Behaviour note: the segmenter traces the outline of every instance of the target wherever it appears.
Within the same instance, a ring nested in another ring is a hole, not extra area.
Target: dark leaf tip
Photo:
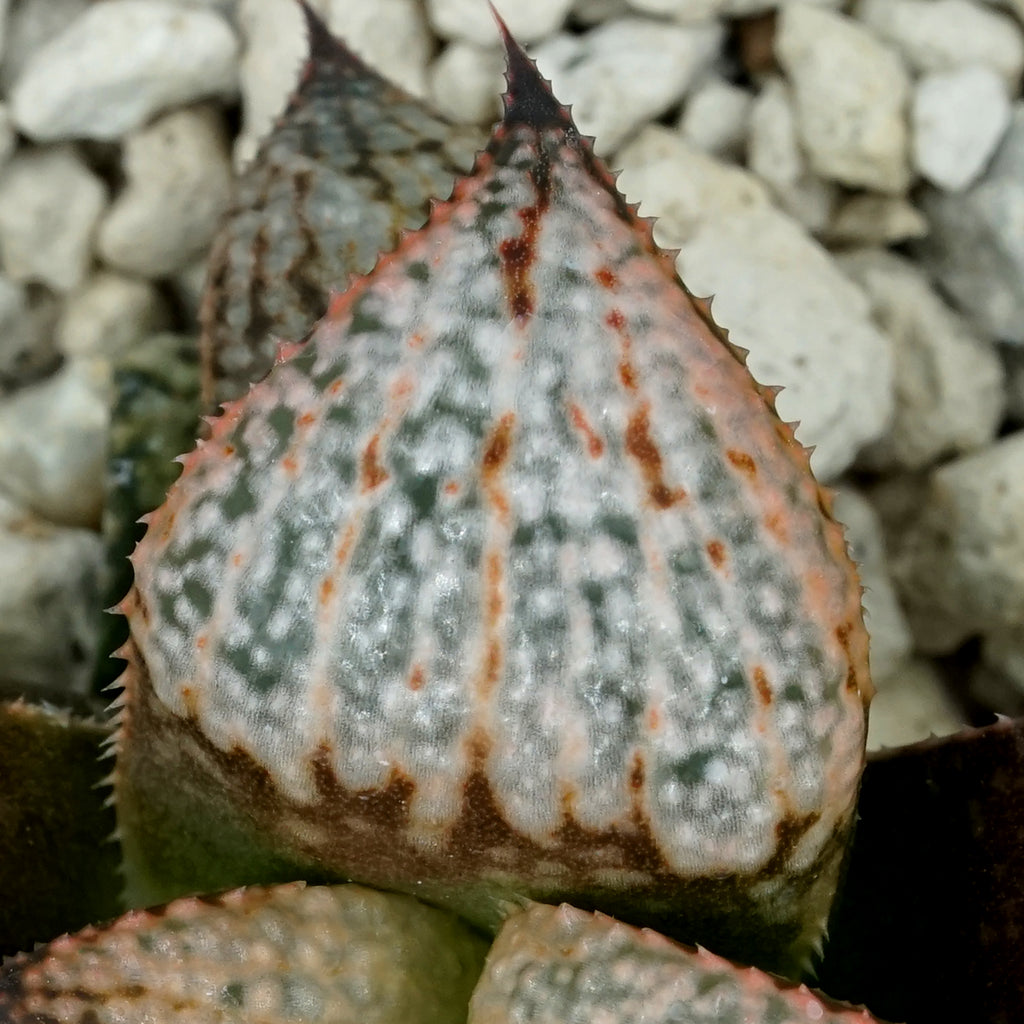
[[[361,60],[336,37],[332,33],[326,23],[306,0],[297,0],[305,21],[309,52],[309,61],[312,65],[329,66],[337,72],[351,76],[359,76],[371,73]]]
[[[562,129],[575,138],[578,134],[568,109],[557,100],[553,93],[549,82],[540,74],[535,63],[516,40],[492,3],[491,9],[497,23],[506,54],[506,73],[507,89],[503,98],[505,126],[521,124],[538,131],[547,128]]]

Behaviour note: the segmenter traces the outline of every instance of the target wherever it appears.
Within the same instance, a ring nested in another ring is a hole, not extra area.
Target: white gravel
[[[658,240],[682,249],[677,266],[694,292],[717,292],[715,312],[765,383],[786,384],[779,408],[798,420],[820,476],[844,485],[852,471],[883,515],[885,546],[863,495],[847,501],[854,542],[870,553],[869,626],[876,635],[875,668],[887,678],[871,721],[874,742],[957,725],[927,656],[980,636],[987,671],[1017,677],[1024,632],[1024,546],[1021,523],[1024,435],[1024,0],[858,0],[854,3],[742,0],[499,0],[498,6],[613,167],[628,198],[659,217]],[[81,612],[82,579],[95,579],[111,360],[154,331],[195,322],[206,249],[229,194],[232,170],[247,161],[285,103],[305,50],[301,19],[293,0],[20,0],[0,10],[0,501],[37,525],[48,547],[23,547],[0,528],[0,562],[23,567],[0,575],[5,628],[44,614],[36,595],[55,587],[52,652],[27,644],[19,673],[39,684],[82,678],[68,651],[88,650],[96,619]],[[487,126],[500,111],[501,63],[494,19],[479,0],[316,0],[314,5],[365,60],[454,119]],[[775,33],[758,28],[776,63],[742,73],[741,19],[779,8]]]

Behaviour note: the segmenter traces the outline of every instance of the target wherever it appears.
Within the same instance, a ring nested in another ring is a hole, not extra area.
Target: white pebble
[[[1003,82],[993,70],[978,65],[925,75],[916,85],[912,107],[913,155],[915,166],[921,174],[935,185],[948,191],[959,191],[971,185],[981,173],[997,147],[1010,122],[1011,110]]]
[[[65,526],[98,527],[103,506],[107,435],[109,419],[109,369],[87,360],[71,360],[50,378],[17,391],[0,403],[0,489],[50,521]]]
[[[575,22],[588,26],[592,26],[613,18],[621,17],[629,13],[630,7],[628,0],[575,0],[571,9],[571,16]]]
[[[694,90],[687,102],[679,125],[684,137],[704,151],[721,158],[737,160],[742,156],[746,143],[753,97],[747,90],[719,78],[712,78]]]
[[[439,112],[454,122],[480,124],[493,123],[500,115],[500,97],[504,87],[502,71],[505,62],[497,48],[487,50],[473,44],[453,41],[434,62],[430,72],[429,92],[432,103]]]
[[[441,38],[452,40],[458,39],[485,47],[494,45],[499,39],[496,25],[488,5],[474,0],[426,0],[428,18],[432,27]],[[509,0],[503,3],[499,1],[495,6],[520,44],[533,43],[550,35],[560,29],[574,0]]]
[[[15,151],[17,141],[15,128],[12,122],[8,105],[0,102],[0,166],[6,163]]]
[[[691,22],[705,21],[721,14],[727,0],[629,0],[631,8],[646,14],[667,15],[680,21]]]
[[[31,690],[37,687],[59,692],[87,693],[99,640],[103,546],[100,536],[91,530],[58,527],[45,521],[8,496],[0,492],[0,648],[3,652],[2,676]]]
[[[972,332],[965,321],[944,304],[927,279],[912,263],[880,250],[865,250],[838,257],[841,268],[868,292],[877,321],[893,341],[896,404],[894,418],[884,438],[861,454],[860,463],[872,469],[894,471],[923,469],[945,457],[963,454],[993,442],[1000,424],[1003,405],[1003,368],[993,345]]]
[[[873,193],[861,193],[842,200],[833,211],[833,216],[824,233],[828,241],[840,245],[856,244],[863,245],[887,245],[924,237],[928,231],[928,222],[922,213],[903,197],[885,196]]]
[[[1024,101],[1015,105],[1010,126],[980,179],[965,192],[951,193],[933,188],[923,188],[918,201],[929,222],[929,234],[914,245],[914,252],[921,264],[953,298],[960,310],[968,315],[981,333],[1015,344],[1024,344],[1024,181]]]
[[[1024,623],[1024,467],[1024,431],[1018,431],[981,450],[945,464],[933,472],[919,497],[920,515],[899,540],[893,567],[919,651],[929,653],[949,653],[974,634],[985,634]]]
[[[283,111],[289,97],[296,88],[298,75],[308,50],[300,11],[295,3],[285,0],[238,0],[237,18],[243,44],[239,75],[243,117],[242,131],[235,143],[233,154],[235,167],[242,167],[252,159],[262,138],[269,132],[275,120]]]
[[[780,206],[812,232],[820,231],[829,223],[836,200],[837,188],[834,183],[822,179],[812,172],[798,137],[796,119],[790,88],[779,76],[766,81],[751,107],[747,159],[749,168],[768,184]]]
[[[31,289],[0,274],[0,391],[36,379],[54,368],[60,359],[53,343],[53,326],[58,314],[58,303],[49,291],[41,288]]]
[[[856,17],[882,38],[896,46],[912,70],[919,73],[948,70],[959,67],[977,65],[989,67],[1001,76],[1009,90],[1017,91],[1024,66],[1024,34],[1013,18],[981,7],[967,0],[860,0],[855,10]]]
[[[3,59],[0,65],[0,84],[4,95],[9,95],[12,87],[33,54],[61,32],[69,24],[89,7],[89,0],[19,0],[8,15]]]
[[[952,699],[935,667],[926,659],[914,659],[905,665],[894,675],[882,681],[872,702],[869,723],[867,746],[869,750],[876,751],[922,741],[934,736],[942,737],[960,731],[965,725],[963,714]]]
[[[15,281],[37,281],[61,292],[73,289],[83,281],[92,260],[92,244],[96,227],[106,205],[107,195],[105,184],[85,165],[71,144],[56,147],[26,148],[16,154],[0,175],[0,253],[5,270]]]
[[[613,152],[646,122],[662,114],[681,99],[693,82],[706,70],[717,55],[723,39],[723,28],[717,24],[684,27],[638,18],[629,18],[609,22],[583,35],[561,35],[547,41],[533,52],[541,72],[551,79],[557,98],[573,107],[573,116],[582,133],[595,136],[597,151],[602,154]]]
[[[9,14],[10,0],[0,0],[0,53],[6,50],[8,44],[7,35],[7,29]]]
[[[149,277],[165,277],[188,264],[207,249],[232,193],[232,176],[227,137],[220,113],[209,106],[172,111],[130,136],[124,145],[124,168],[128,182],[100,225],[97,246],[100,256],[113,268]]]
[[[112,360],[128,351],[137,341],[169,325],[169,311],[157,288],[150,281],[102,270],[93,276],[78,290],[68,297],[56,326],[56,343],[60,352],[69,357],[101,357]]]
[[[631,6],[638,10],[663,15],[669,15],[677,20],[687,22],[706,20],[712,17],[743,17],[767,12],[780,6],[785,0],[630,0]],[[844,0],[807,0],[820,6],[836,8],[843,6]]]
[[[136,128],[163,109],[210,96],[229,98],[237,91],[237,41],[228,23],[212,11],[156,0],[109,0],[91,5],[29,59],[11,92],[12,117],[20,130],[39,141],[73,138],[114,139]]]
[[[616,161],[621,170],[617,185],[628,200],[640,202],[641,215],[657,217],[655,232],[658,242],[668,248],[677,248],[694,236],[705,220],[732,212],[771,206],[769,196],[763,183],[748,171],[719,161],[698,149],[679,134],[659,125],[649,125],[642,130],[632,142],[618,153]]]
[[[903,194],[910,183],[905,109],[910,89],[909,77],[897,54],[862,25],[845,16],[803,3],[790,3],[781,8],[776,41],[777,56],[793,85],[800,136],[816,173],[851,187],[863,187],[890,194]]]
[[[1024,698],[1024,623],[1019,626],[993,631],[986,636],[982,647],[982,661],[986,666],[1012,685],[1018,700]]]

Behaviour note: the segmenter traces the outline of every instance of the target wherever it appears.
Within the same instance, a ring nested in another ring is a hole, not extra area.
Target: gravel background
[[[787,387],[778,404],[785,419],[799,419],[818,475],[839,489],[838,509],[862,568],[878,698],[872,714],[871,745],[891,744],[1024,710],[1024,17],[1024,0],[860,0],[856,3],[725,0],[512,0],[498,6],[612,167],[621,168],[620,188],[658,221],[656,237],[679,250],[679,273],[695,293],[716,293],[715,316],[745,348],[758,380]],[[194,337],[205,258],[234,180],[287,98],[305,50],[300,14],[292,0],[191,3],[166,0],[0,0],[0,679],[31,689],[88,689],[100,640],[104,558],[100,535],[115,367],[145,346],[172,354]],[[454,120],[489,125],[499,110],[501,57],[484,0],[322,0],[312,4],[374,67]]]

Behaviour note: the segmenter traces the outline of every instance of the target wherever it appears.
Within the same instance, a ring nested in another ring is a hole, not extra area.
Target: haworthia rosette
[[[523,52],[511,40],[505,114],[469,177],[365,277],[337,297],[306,343],[285,347],[268,377],[214,421],[133,555],[137,584],[122,606],[131,627],[116,788],[132,897],[153,900],[187,889],[294,875],[349,878],[417,893],[495,928],[512,898],[563,899],[663,926],[737,958],[793,970],[821,935],[847,841],[862,762],[869,680],[859,584],[827,497],[812,478],[806,454],[702,303],[682,287],[672,265]]]

